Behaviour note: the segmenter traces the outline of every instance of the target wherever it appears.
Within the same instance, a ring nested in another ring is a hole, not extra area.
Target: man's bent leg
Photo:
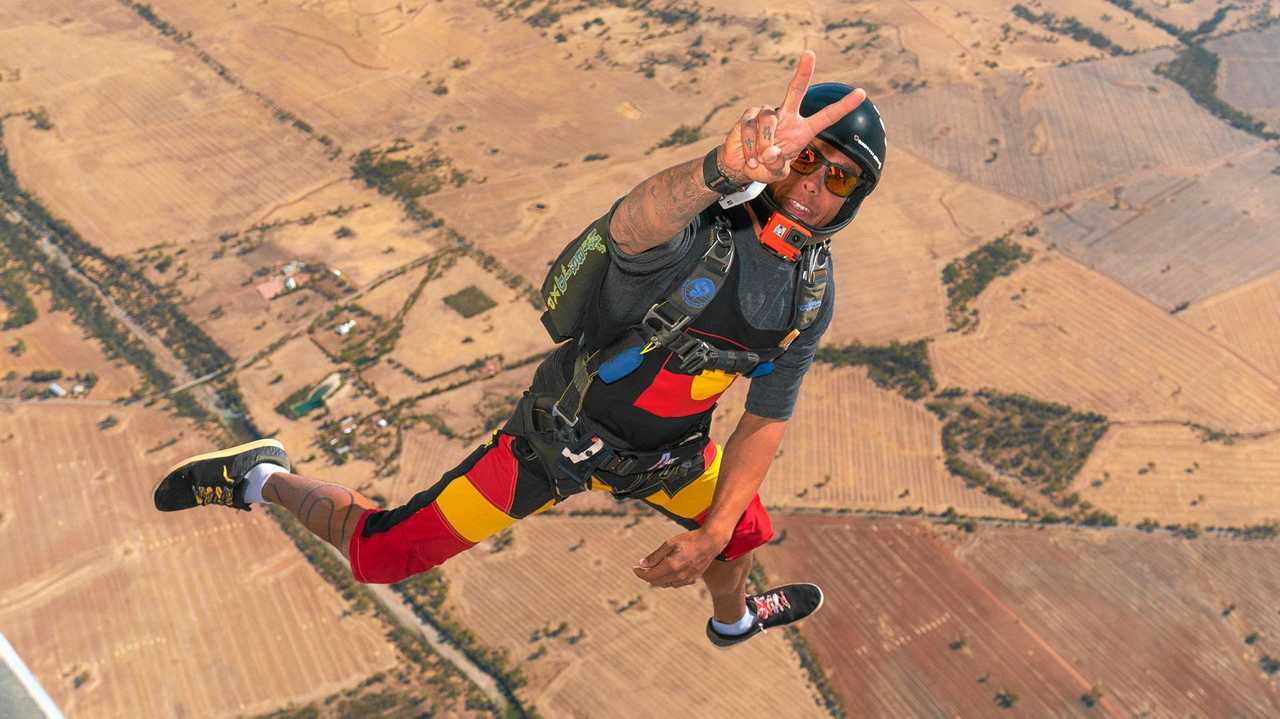
[[[702,577],[711,595],[713,606],[713,617],[718,621],[725,624],[733,624],[739,621],[747,611],[745,590],[752,563],[753,552],[749,552],[731,561],[713,561]]]
[[[366,511],[379,509],[373,501],[346,487],[288,473],[279,472],[271,475],[264,485],[262,491],[263,499],[287,509],[313,533],[336,547],[347,557],[351,538],[361,518]]]
[[[358,518],[350,534],[348,553],[354,578],[364,583],[392,583],[437,566],[523,518],[552,506],[555,500],[546,476],[535,467],[533,458],[523,453],[523,462],[515,455],[523,449],[522,441],[507,433],[496,433],[493,437],[431,487],[417,494],[401,507],[385,511],[368,511]]]

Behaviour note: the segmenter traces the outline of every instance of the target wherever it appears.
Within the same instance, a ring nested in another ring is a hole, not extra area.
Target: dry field
[[[142,408],[111,409],[121,423],[105,432],[95,425],[106,413],[103,408],[23,407],[0,415],[0,436],[16,435],[0,445],[0,460],[7,469],[0,479],[0,541],[24,551],[0,553],[0,624],[56,703],[71,716],[192,716],[227,717],[264,712],[291,702],[322,697],[395,663],[395,653],[374,619],[349,613],[347,603],[317,575],[275,525],[263,515],[209,510],[163,516],[152,508],[150,492],[155,479],[176,460],[204,447],[166,415]],[[159,451],[151,449],[178,434],[178,442]]]
[[[761,490],[762,500],[769,506],[895,510],[922,507],[930,513],[943,513],[949,506],[966,515],[1020,518],[1024,515],[980,491],[969,487],[946,471],[940,437],[941,423],[918,402],[909,401],[897,393],[877,388],[866,376],[865,368],[833,368],[817,363],[809,371],[782,446]],[[722,399],[713,424],[713,438],[724,445],[740,417],[749,384],[739,381]]]
[[[1207,538],[1191,541],[1123,532],[1056,531],[1028,532],[1015,529],[982,530],[956,552],[973,576],[1017,614],[1026,630],[1037,635],[1085,678],[1103,687],[1102,706],[1116,716],[1272,716],[1280,711],[1280,693],[1275,679],[1260,668],[1261,657],[1280,654],[1280,617],[1275,610],[1274,590],[1280,578],[1276,546],[1271,542],[1247,542]],[[1262,637],[1251,647],[1244,639],[1255,630]]]
[[[1193,103],[1184,89],[1153,74],[1153,66],[1174,56],[1170,50],[1159,50],[1132,57],[1040,70],[1022,75],[1002,74],[981,87],[955,85],[891,96],[881,103],[896,140],[933,163],[968,180],[1047,206],[1060,202],[1083,189],[1096,187],[1154,165],[1194,169],[1257,143],[1255,139],[1226,125]]]
[[[537,517],[515,524],[512,544],[496,554],[487,542],[443,565],[453,612],[486,646],[506,649],[530,682],[517,694],[546,717],[597,716],[606,706],[610,717],[647,717],[667,715],[813,717],[821,713],[797,659],[780,632],[766,634],[727,653],[716,649],[704,637],[703,628],[710,611],[710,600],[703,587],[655,591],[631,573],[629,567],[681,529],[663,517],[649,519]],[[533,638],[538,629],[555,629],[564,621],[568,626],[558,636]]]
[[[112,400],[128,396],[138,381],[138,376],[132,367],[119,360],[111,361],[104,356],[101,346],[96,340],[86,337],[84,330],[75,324],[69,311],[52,312],[50,308],[50,294],[46,290],[28,285],[28,290],[38,313],[35,322],[16,329],[0,331],[0,378],[12,371],[22,376],[41,370],[61,370],[66,377],[79,373],[94,373],[99,379],[87,396],[96,400]],[[27,350],[20,356],[15,356],[9,349],[20,340],[25,344]],[[64,389],[70,391],[72,383],[63,381]]]
[[[469,442],[482,441],[494,430],[502,426],[510,416],[515,404],[531,384],[538,364],[532,363],[495,375],[429,398],[416,405],[414,413],[427,413],[438,417],[453,432]]]
[[[1280,217],[1280,180],[1271,171],[1280,164],[1280,155],[1263,145],[1196,175],[1176,171],[1150,171],[1135,179],[1131,187],[1122,186],[1095,193],[1044,218],[1045,237],[1085,264],[1109,276],[1167,310],[1198,301],[1280,269],[1280,253],[1276,253],[1275,224]]]
[[[1171,523],[1237,527],[1280,520],[1280,412],[1276,412],[1276,431],[1262,438],[1237,438],[1230,444],[1203,441],[1201,434],[1188,427],[1173,425],[1140,425],[1112,427],[1096,448],[1069,491],[1078,491],[1082,498],[1116,515],[1123,524],[1135,524],[1150,517],[1163,525]]]
[[[1274,25],[1266,29],[1216,38],[1205,45],[1219,55],[1221,62],[1217,82],[1219,96],[1236,108],[1246,111],[1274,126],[1280,125],[1280,86],[1274,81],[1280,70],[1280,26]]]
[[[988,386],[1007,392],[1020,392],[1042,400],[1062,402],[1079,411],[1096,411],[1115,421],[1171,420],[1196,422],[1224,431],[1252,432],[1275,429],[1280,405],[1280,383],[1262,374],[1207,335],[1135,295],[1113,281],[1060,254],[1037,248],[1039,256],[1010,276],[996,279],[973,305],[981,314],[976,333],[938,338],[929,350],[940,387],[957,386],[973,389]]]
[[[111,0],[92,0],[88,3],[40,3],[0,31],[0,44],[21,72],[20,81],[0,83],[0,101],[16,108],[45,107],[54,129],[42,132],[15,122],[7,142],[13,168],[26,187],[90,241],[110,254],[122,254],[160,242],[204,239],[241,226],[246,217],[344,174],[346,169],[327,160],[318,144],[276,120],[264,106],[225,83],[189,53],[158,34],[128,9]]]
[[[484,441],[467,442],[448,438],[422,423],[403,431],[403,447],[399,462],[400,469],[394,476],[376,481],[374,491],[387,499],[391,507],[402,504],[419,492],[435,484],[445,472],[454,468]]]
[[[1179,317],[1213,337],[1274,381],[1280,382],[1280,273],[1273,274],[1196,304]]]
[[[891,148],[883,183],[864,204],[855,223],[834,237],[832,246],[836,296],[835,315],[822,341],[841,345],[857,340],[867,343],[886,343],[892,340],[908,341],[945,332],[947,297],[939,276],[946,263],[1037,214],[1032,206],[939,171],[896,144]]]
[[[826,577],[827,607],[801,629],[818,652],[850,716],[998,716],[995,694],[1006,689],[1017,695],[1013,716],[1266,716],[1280,710],[1280,693],[1259,667],[1261,656],[1278,651],[1274,637],[1280,629],[1271,592],[1277,578],[1276,549],[1271,545],[1202,538],[1193,542],[1133,533],[981,527],[975,536],[935,529],[918,522],[786,518],[779,524],[790,531],[784,543],[765,549],[760,559],[774,582]],[[1089,711],[1079,698],[1095,685],[1103,689],[1101,704]],[[1252,647],[1243,641],[1252,630],[1263,637]]]
[[[1228,2],[1224,0],[1133,0],[1133,6],[1144,10],[1154,17],[1188,31],[1196,30],[1203,22],[1210,20],[1221,7],[1229,4],[1230,8],[1225,17],[1216,27],[1213,34],[1219,35],[1225,32],[1238,31],[1255,25],[1260,22],[1280,15],[1280,9],[1265,0],[1246,0],[1242,2]],[[1116,7],[1116,14],[1124,12]]]
[[[292,222],[270,233],[263,249],[249,256],[259,264],[265,261],[285,262],[297,259],[338,269],[346,281],[362,290],[379,278],[412,261],[440,249],[445,243],[437,231],[419,228],[404,216],[403,208],[391,198],[382,197],[361,183],[345,180],[333,184],[290,205],[274,208],[259,220],[266,223],[315,215],[317,219],[313,223]],[[348,213],[339,215],[326,214],[339,208],[351,208]],[[353,233],[347,237],[339,237],[343,228]]]
[[[927,523],[880,519],[775,517],[775,527],[788,533],[783,543],[764,548],[758,558],[773,583],[817,580],[824,588],[825,608],[800,628],[812,645],[849,717],[999,716],[995,693],[1009,689],[1019,697],[1013,715],[1031,717],[1090,716],[1077,699],[1102,677],[1085,676],[1024,625],[1022,618],[974,577]],[[1031,541],[1033,533],[1029,531],[1012,541]],[[955,650],[948,646],[959,640],[965,643]],[[992,530],[982,527],[979,537]]]
[[[405,317],[403,330],[391,357],[425,378],[493,355],[501,355],[504,361],[511,362],[551,348],[551,343],[536,311],[525,297],[482,269],[472,259],[462,257],[438,279],[429,281],[415,304]],[[443,300],[473,285],[495,302],[496,306],[466,319]]]

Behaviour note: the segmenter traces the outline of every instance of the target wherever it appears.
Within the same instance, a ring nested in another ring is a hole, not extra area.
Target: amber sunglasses
[[[864,182],[863,178],[852,168],[836,164],[826,159],[814,145],[807,145],[791,163],[791,168],[801,174],[806,175],[810,174],[824,166],[827,170],[824,176],[824,184],[831,193],[839,197],[847,197]]]

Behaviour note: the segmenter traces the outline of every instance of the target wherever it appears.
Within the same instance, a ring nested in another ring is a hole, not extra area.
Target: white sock
[[[249,504],[256,503],[261,503],[265,501],[262,494],[265,485],[270,476],[276,473],[287,473],[286,469],[278,465],[267,463],[263,463],[255,466],[246,473],[246,479],[247,483],[244,494],[244,501]]]
[[[712,617],[712,626],[718,632],[724,635],[741,635],[748,631],[752,626],[754,622],[754,615],[748,610],[744,610],[744,616],[735,623],[729,624],[721,622]]]

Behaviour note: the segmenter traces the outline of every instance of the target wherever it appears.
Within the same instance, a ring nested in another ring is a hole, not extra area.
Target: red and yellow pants
[[[368,511],[360,518],[347,551],[356,580],[367,583],[392,583],[434,567],[523,518],[538,513],[556,504],[548,479],[534,463],[521,463],[512,451],[514,436],[499,432],[430,488],[418,493],[400,508]],[[710,441],[705,451],[705,471],[672,497],[661,488],[641,500],[690,531],[700,527],[710,509],[720,468],[722,448]],[[717,560],[731,561],[766,543],[773,534],[770,520],[757,495],[739,520],[731,539]],[[591,490],[610,491],[609,487],[593,477]]]

